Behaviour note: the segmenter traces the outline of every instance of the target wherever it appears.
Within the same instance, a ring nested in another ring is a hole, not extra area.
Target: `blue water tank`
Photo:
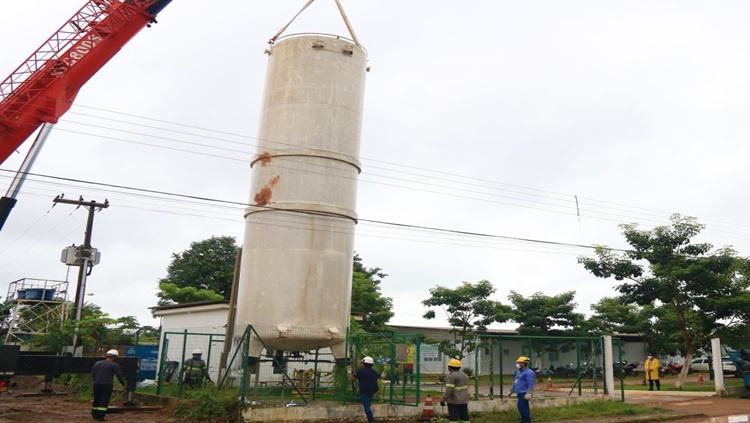
[[[21,298],[21,291],[25,291],[23,299],[30,300],[37,300],[52,301],[55,293],[55,289],[30,288],[19,291],[19,298]]]

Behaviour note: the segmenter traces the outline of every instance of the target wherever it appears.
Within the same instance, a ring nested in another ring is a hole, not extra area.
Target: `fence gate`
[[[157,389],[157,394],[161,396],[164,383],[173,384],[177,382],[185,360],[192,357],[192,351],[199,348],[202,352],[202,359],[206,362],[211,380],[217,382],[219,375],[220,357],[224,347],[224,341],[225,335],[221,334],[201,333],[191,333],[186,330],[182,332],[164,332],[162,340],[162,346],[159,359],[159,365]],[[180,397],[184,392],[184,385],[180,384],[179,393]]]
[[[347,349],[353,368],[357,368],[361,359],[366,356],[372,357],[375,362],[374,369],[380,374],[383,385],[381,397],[393,405],[420,406],[421,386],[420,358],[422,341],[422,335],[400,334],[363,334],[351,335],[348,339],[349,344]],[[356,381],[349,384],[347,391],[347,399],[353,400],[357,398]]]

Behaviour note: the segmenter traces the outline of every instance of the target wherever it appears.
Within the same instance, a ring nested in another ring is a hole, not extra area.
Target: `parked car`
[[[689,373],[698,372],[709,372],[709,362],[711,359],[707,357],[701,357],[695,359],[690,363],[689,368]],[[738,369],[729,357],[722,357],[722,364],[723,374],[734,375],[738,373]]]

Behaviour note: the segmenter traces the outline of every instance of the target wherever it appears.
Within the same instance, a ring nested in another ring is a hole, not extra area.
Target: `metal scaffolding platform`
[[[5,303],[8,308],[3,310],[2,319],[0,323],[0,335],[4,338],[5,344],[13,344],[18,345],[27,343],[35,336],[43,335],[49,333],[52,326],[61,324],[66,316],[68,281],[62,281],[24,278],[10,283]]]

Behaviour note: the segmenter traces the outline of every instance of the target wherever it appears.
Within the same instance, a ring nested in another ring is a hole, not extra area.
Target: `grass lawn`
[[[684,384],[682,391],[711,392],[715,389],[713,381],[707,379],[701,384],[694,381],[696,379],[691,377]],[[661,377],[661,390],[664,391],[681,391],[673,387],[678,377],[675,376]],[[727,388],[744,386],[744,381],[742,378],[732,377],[724,377],[724,386]],[[644,391],[648,390],[648,385],[637,384],[633,384],[631,378],[630,383],[627,378],[626,381],[625,389],[629,391]],[[619,390],[619,380],[615,380],[615,388]]]
[[[534,408],[532,402],[532,415],[533,421],[537,422],[567,420],[586,419],[606,416],[625,415],[634,415],[652,412],[657,412],[662,409],[657,408],[640,406],[614,401],[599,401],[595,402],[558,407],[540,408]],[[472,423],[482,423],[515,422],[519,420],[519,416],[517,410],[513,409],[500,412],[472,414]]]

